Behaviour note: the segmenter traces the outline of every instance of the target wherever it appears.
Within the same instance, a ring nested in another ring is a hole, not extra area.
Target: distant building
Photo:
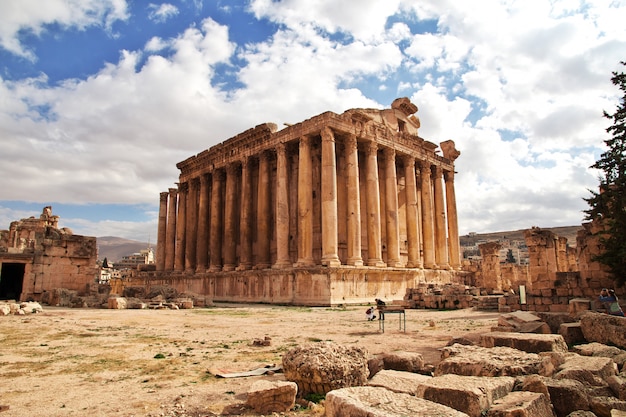
[[[73,234],[69,228],[58,228],[59,216],[52,215],[52,207],[46,206],[38,218],[32,217],[11,222],[9,230],[0,230],[0,299],[31,300],[40,301],[44,292],[59,288],[74,290],[80,293],[86,292],[88,285],[98,280],[97,253],[96,238]]]
[[[152,248],[146,248],[148,249],[142,250],[138,253],[135,253],[131,255],[123,256],[121,260],[113,264],[113,268],[118,270],[127,269],[136,269],[140,265],[145,265],[154,264],[155,261],[154,256],[154,252]]]

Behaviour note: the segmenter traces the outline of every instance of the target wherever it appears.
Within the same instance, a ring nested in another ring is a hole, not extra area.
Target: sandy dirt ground
[[[20,316],[0,316],[0,411],[0,417],[49,416],[124,416],[175,416],[193,417],[223,415],[257,415],[245,406],[247,389],[258,379],[283,380],[283,374],[236,378],[218,378],[209,371],[216,369],[238,372],[281,363],[283,354],[296,346],[311,342],[330,341],[345,345],[365,347],[370,355],[396,351],[421,352],[427,363],[436,364],[439,359],[439,349],[454,337],[475,338],[496,324],[498,313],[469,310],[444,311],[406,310],[406,332],[399,330],[399,315],[388,315],[384,333],[380,331],[378,321],[366,321],[364,305],[344,308],[318,308],[254,305],[218,304],[214,307],[185,310],[121,310],[77,309],[45,307],[43,313]],[[291,416],[324,415],[322,405],[272,415]],[[271,337],[270,346],[255,346],[253,341]]]

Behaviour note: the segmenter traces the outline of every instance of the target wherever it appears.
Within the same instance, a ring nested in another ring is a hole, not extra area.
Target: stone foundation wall
[[[194,293],[203,294],[218,302],[246,302],[311,306],[330,306],[372,303],[376,297],[388,301],[402,301],[408,290],[426,282],[433,282],[441,284],[462,282],[466,273],[457,271],[410,269],[366,268],[341,267],[333,268],[317,267],[315,268],[298,268],[279,270],[237,271],[187,275],[163,272],[138,272],[133,285],[141,284],[147,287],[159,285],[171,286],[181,293]]]

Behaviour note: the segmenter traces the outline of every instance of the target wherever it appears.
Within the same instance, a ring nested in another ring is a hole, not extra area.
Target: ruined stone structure
[[[438,282],[451,281],[461,267],[454,182],[454,161],[459,155],[452,141],[441,142],[441,156],[436,145],[418,136],[419,120],[414,114],[418,108],[406,98],[395,99],[390,109],[352,109],[340,114],[327,112],[281,130],[274,124],[259,125],[179,163],[180,175],[177,187],[161,193],[156,258],[157,272],[144,274],[147,285],[172,285],[182,292],[195,292],[212,296],[215,300],[323,305],[370,301],[375,297],[402,298],[406,289],[426,280]]]
[[[96,238],[76,235],[68,228],[58,228],[59,216],[52,215],[52,210],[49,206],[44,208],[39,218],[32,217],[12,222],[8,230],[0,230],[0,299],[33,300],[41,301],[44,292],[61,288],[81,292],[88,291],[88,285],[94,282],[98,274]]]

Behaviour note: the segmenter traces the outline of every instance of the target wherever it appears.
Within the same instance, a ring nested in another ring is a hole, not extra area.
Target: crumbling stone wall
[[[58,228],[59,216],[52,215],[52,208],[49,206],[44,208],[39,218],[32,217],[12,222],[9,229],[0,231],[0,267],[3,263],[24,264],[24,277],[2,277],[2,279],[23,279],[21,289],[20,300],[35,300],[40,301],[44,292],[59,288],[76,291],[80,294],[89,292],[89,284],[94,283],[97,275],[97,247],[96,238],[78,235],[74,235],[69,228]]]

